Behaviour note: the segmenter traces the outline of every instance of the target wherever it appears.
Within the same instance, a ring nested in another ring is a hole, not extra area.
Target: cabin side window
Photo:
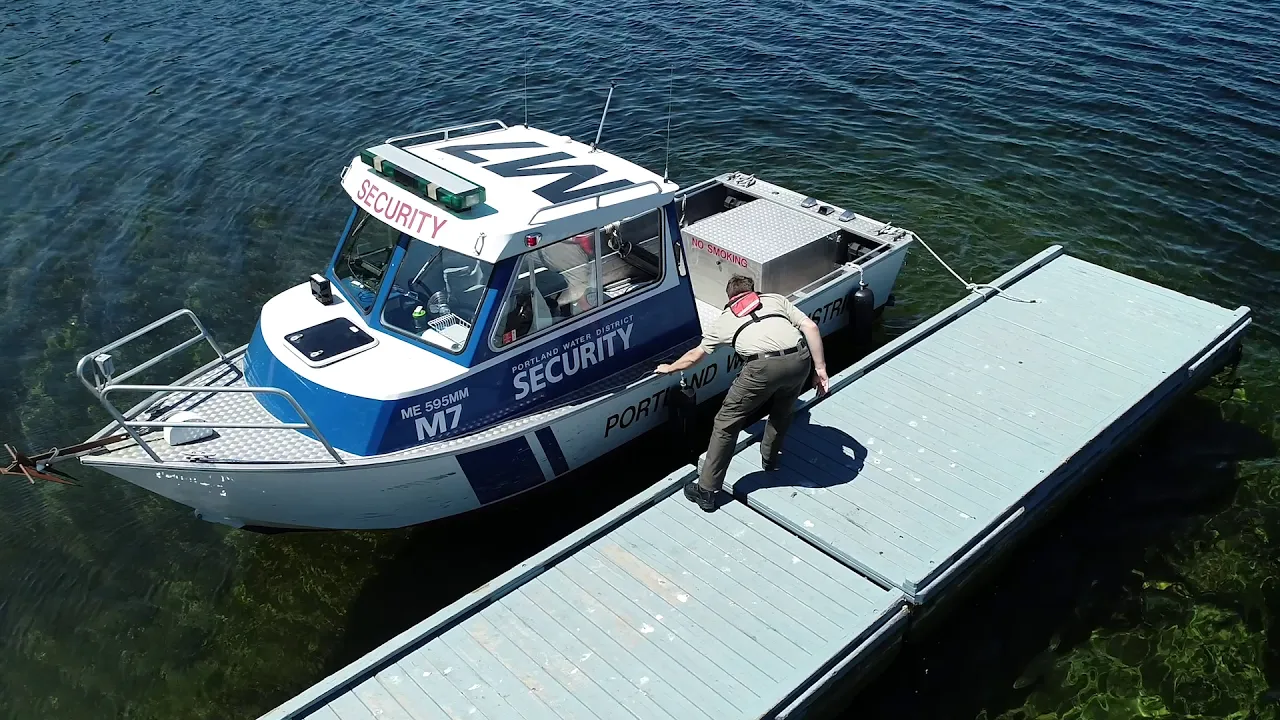
[[[337,257],[334,267],[334,274],[352,300],[367,314],[371,311],[394,250],[401,233],[361,210]]]
[[[662,241],[663,235],[663,217],[661,208],[601,228],[600,234],[601,282],[605,304],[644,289],[661,280],[663,273],[664,246]]]
[[[512,286],[500,310],[492,341],[493,347],[500,348],[599,307],[600,299],[596,231],[590,231],[551,243],[522,255],[512,281]]]

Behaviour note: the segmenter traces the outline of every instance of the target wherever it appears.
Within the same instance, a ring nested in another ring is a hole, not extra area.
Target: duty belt
[[[798,345],[792,348],[778,351],[770,351],[749,355],[741,355],[744,362],[749,362],[754,360],[785,356],[797,353],[808,347],[802,338]]]

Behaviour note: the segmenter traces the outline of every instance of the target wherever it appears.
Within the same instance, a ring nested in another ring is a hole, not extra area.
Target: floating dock
[[[262,717],[357,720],[625,718],[663,720],[804,717],[827,691],[865,681],[912,629],[1086,481],[1108,457],[1232,359],[1251,320],[1248,307],[1228,310],[1068,256],[1055,245],[833,377],[828,397],[803,396],[777,472],[762,472],[757,444],[760,424],[743,434],[726,483],[735,499],[707,515],[685,500],[679,489],[695,474],[691,466],[674,473],[609,513],[408,630]]]

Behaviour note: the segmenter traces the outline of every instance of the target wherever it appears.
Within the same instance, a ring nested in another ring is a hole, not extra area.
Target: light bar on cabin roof
[[[384,144],[361,151],[360,156],[363,162],[371,167],[375,173],[385,177],[420,196],[437,202],[452,210],[461,212],[483,204],[487,198],[484,188],[401,148],[390,144]]]

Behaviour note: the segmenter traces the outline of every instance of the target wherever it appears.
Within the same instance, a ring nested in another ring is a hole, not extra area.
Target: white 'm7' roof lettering
[[[359,204],[374,192],[374,200],[391,218],[389,223],[414,237],[490,263],[528,251],[524,236],[535,231],[551,242],[657,208],[669,202],[678,188],[676,184],[622,158],[565,137],[528,127],[516,126],[421,144],[398,144],[402,149],[485,189],[485,203],[466,212],[455,212],[394,184],[354,158],[342,181],[345,190]]]

